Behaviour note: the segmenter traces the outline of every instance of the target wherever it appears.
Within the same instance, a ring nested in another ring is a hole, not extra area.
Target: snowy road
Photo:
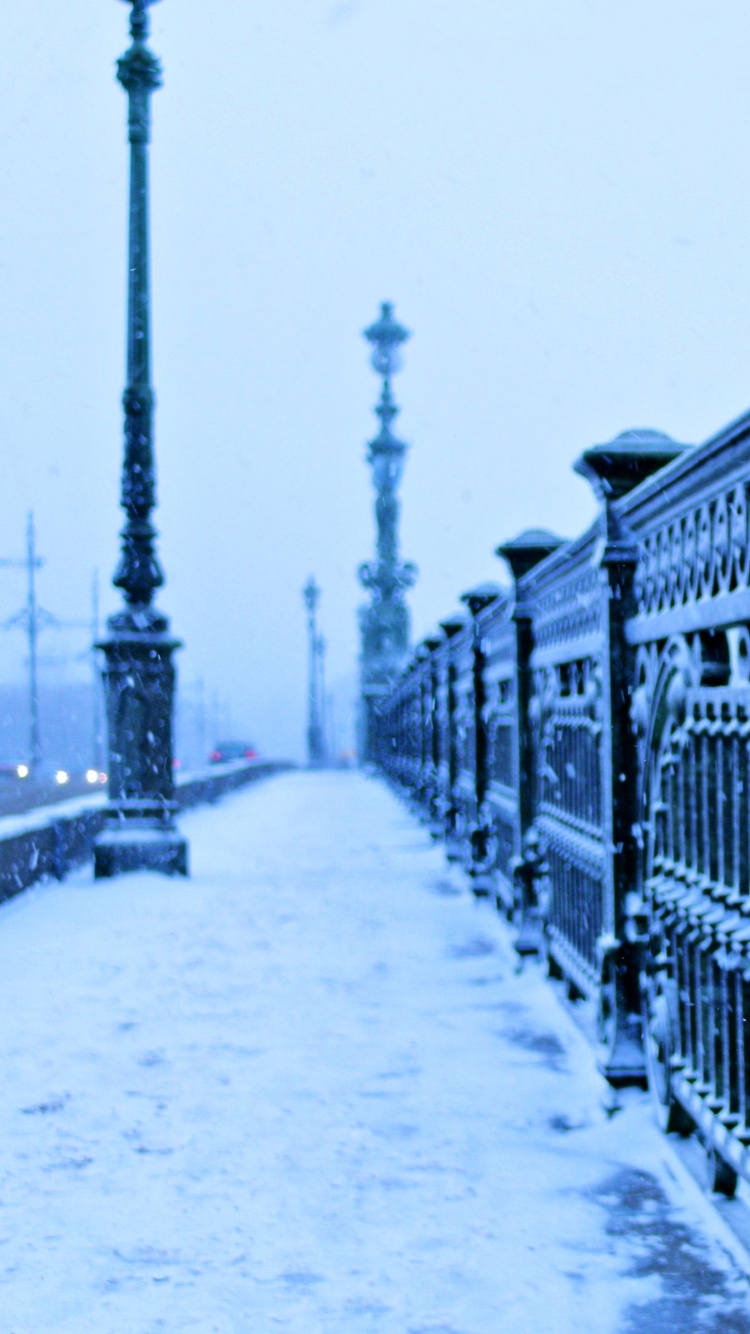
[[[710,1208],[665,1147],[638,1097],[608,1121],[589,1047],[533,969],[518,978],[502,925],[488,908],[457,892],[439,851],[384,787],[357,774],[298,774],[282,776],[185,817],[195,872],[188,884],[142,875],[94,885],[89,873],[31,892],[0,909],[0,1329],[3,1334],[267,1334],[552,1334],[750,1334],[750,1290],[734,1264]]]

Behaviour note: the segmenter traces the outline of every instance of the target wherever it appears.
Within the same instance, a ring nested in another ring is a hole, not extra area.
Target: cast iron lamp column
[[[325,759],[325,750],[319,696],[319,663],[321,639],[317,631],[316,611],[321,592],[312,574],[303,590],[303,600],[307,611],[308,621],[309,667],[308,696],[308,727],[307,731],[308,753],[308,763],[310,768],[317,768],[323,766]]]
[[[109,744],[109,803],[105,828],[95,844],[95,876],[102,877],[145,868],[171,874],[187,874],[187,844],[175,826],[173,754],[174,651],[181,645],[169,633],[169,620],[152,605],[155,592],[165,581],[155,550],[156,532],[150,520],[156,501],[153,437],[154,396],[151,381],[149,247],[148,145],[150,136],[150,96],[162,84],[160,63],[147,46],[150,0],[127,0],[132,6],[130,20],[131,46],[118,62],[117,75],[129,98],[130,179],[127,338],[127,382],[124,394],[124,454],[121,501],[126,516],[120,561],[112,582],[123,591],[125,606],[108,620],[109,637],[99,645],[105,656],[104,672]]]
[[[414,583],[417,573],[415,564],[400,561],[398,537],[399,505],[397,493],[402,474],[407,445],[392,435],[391,424],[400,411],[391,394],[390,378],[401,367],[400,348],[411,334],[393,318],[392,303],[383,303],[379,320],[363,332],[364,336],[373,346],[371,365],[383,378],[381,397],[375,411],[381,422],[380,432],[368,445],[368,461],[371,465],[376,492],[377,560],[360,565],[359,576],[362,585],[372,593],[371,603],[360,610],[361,653],[361,720],[360,755],[363,763],[377,759],[378,702],[387,693],[406,662],[410,636],[409,615],[403,592]]]

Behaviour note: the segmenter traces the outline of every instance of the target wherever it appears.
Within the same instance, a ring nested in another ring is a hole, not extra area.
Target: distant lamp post
[[[303,599],[308,619],[309,672],[308,687],[308,722],[307,735],[309,768],[317,768],[323,766],[326,759],[326,752],[321,710],[322,695],[321,686],[321,670],[325,644],[317,629],[317,607],[320,599],[321,591],[312,574],[303,590]]]
[[[363,333],[372,346],[371,365],[383,379],[380,401],[374,410],[381,423],[379,434],[369,443],[367,457],[371,466],[376,494],[377,559],[359,566],[359,579],[371,595],[371,602],[360,610],[361,655],[360,660],[361,693],[360,756],[365,763],[375,757],[378,703],[404,665],[409,651],[410,626],[404,591],[415,583],[417,567],[410,562],[401,562],[399,554],[398,527],[400,507],[397,495],[408,446],[393,435],[391,425],[399,411],[391,392],[391,378],[401,367],[401,346],[410,338],[410,332],[394,320],[392,303],[382,303],[380,318]]]
[[[328,730],[328,712],[327,707],[325,663],[327,647],[327,642],[323,634],[318,634],[316,640],[317,674],[318,714],[320,723],[321,741],[324,765],[328,765],[330,757]]]
[[[156,502],[153,432],[154,396],[151,380],[149,246],[148,144],[150,137],[150,96],[162,84],[160,63],[147,46],[150,0],[126,0],[131,4],[130,29],[133,44],[117,63],[117,77],[128,95],[130,159],[127,338],[127,382],[124,394],[124,451],[121,504],[126,516],[120,561],[112,582],[123,591],[125,606],[107,620],[108,637],[102,643],[109,746],[109,802],[106,825],[95,846],[95,876],[104,877],[143,868],[170,874],[187,874],[187,843],[176,828],[173,759],[174,652],[181,644],[169,634],[169,620],[151,604],[164,578],[155,550],[156,533],[150,518]]]

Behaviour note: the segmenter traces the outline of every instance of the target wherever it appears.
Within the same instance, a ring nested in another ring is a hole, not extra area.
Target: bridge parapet
[[[542,955],[573,997],[588,997],[597,1008],[602,1068],[613,1084],[649,1080],[662,1125],[684,1129],[697,1124],[711,1149],[714,1185],[732,1191],[738,1173],[750,1175],[750,833],[750,413],[694,449],[655,431],[632,431],[584,452],[575,468],[592,482],[601,509],[584,534],[566,543],[538,529],[498,548],[513,573],[513,591],[472,609],[463,626],[444,622],[440,639],[421,648],[379,710],[381,768],[403,786],[469,873],[476,893],[489,893],[517,926],[517,950]],[[437,719],[437,801],[420,765],[431,748],[418,733]]]
[[[107,800],[103,793],[71,800],[14,816],[0,817],[0,902],[14,896],[35,883],[50,878],[60,880],[93,857],[95,842],[105,825],[108,813]],[[252,759],[210,765],[204,769],[179,775],[175,785],[175,802],[180,810],[217,800],[229,792],[294,767],[290,762]]]

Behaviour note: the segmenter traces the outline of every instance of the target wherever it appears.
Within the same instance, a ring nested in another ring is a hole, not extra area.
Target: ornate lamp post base
[[[94,877],[103,878],[134,870],[151,870],[171,875],[188,875],[188,844],[175,826],[174,776],[172,770],[172,726],[175,671],[172,656],[181,643],[169,635],[167,619],[151,607],[139,611],[129,609],[114,615],[108,623],[113,636],[99,646],[105,654],[104,678],[110,742],[109,804],[105,828],[94,844]]]
[[[188,876],[188,844],[176,828],[150,826],[144,818],[134,819],[126,818],[121,828],[113,827],[105,830],[96,841],[94,852],[94,873],[96,879],[109,878],[133,871],[152,871],[168,875]]]

